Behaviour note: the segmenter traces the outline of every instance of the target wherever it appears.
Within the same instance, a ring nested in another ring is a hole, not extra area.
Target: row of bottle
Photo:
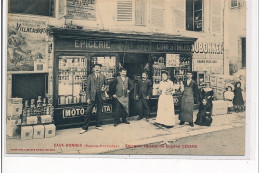
[[[80,67],[78,68],[83,67],[87,67],[87,59],[85,58],[74,58],[72,59],[59,59],[59,68],[62,68],[67,67],[65,68],[74,67]]]
[[[184,75],[188,73],[190,71],[187,69],[174,69],[173,72],[174,75]]]
[[[46,99],[46,98],[41,99],[41,96],[38,96],[38,99],[35,105],[35,99],[31,99],[30,107],[28,100],[25,100],[25,102],[23,110],[23,117],[35,116],[46,115],[52,115],[52,117],[54,112],[54,108],[52,104],[53,103],[48,102],[47,104]]]
[[[61,80],[67,80],[71,81],[72,79],[73,77],[74,79],[75,80],[86,80],[87,78],[87,73],[85,72],[74,72],[76,73],[68,72],[59,72],[59,74],[58,79]]]
[[[82,94],[75,96],[59,96],[59,104],[66,104],[81,103],[86,103],[86,95],[80,95]]]
[[[185,57],[180,57],[180,63],[183,65],[189,65],[190,63],[190,59]]]

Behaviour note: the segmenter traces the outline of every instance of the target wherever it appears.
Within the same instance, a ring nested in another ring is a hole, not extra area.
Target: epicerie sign
[[[85,114],[87,110],[87,108],[73,108],[69,109],[63,109],[63,118],[69,118],[78,116],[82,116],[85,115]],[[108,105],[103,105],[102,108],[101,112],[104,113],[111,113],[112,111],[112,105],[110,104],[106,104]],[[97,112],[97,107],[95,106],[92,111],[92,114],[96,114]]]

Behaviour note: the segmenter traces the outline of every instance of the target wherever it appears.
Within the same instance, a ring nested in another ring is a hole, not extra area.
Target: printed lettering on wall
[[[45,70],[44,64],[46,60],[45,56],[46,40],[46,22],[38,20],[26,19],[12,16],[8,18],[8,38],[7,49],[8,47],[7,56],[7,71],[41,71]]]
[[[64,17],[68,19],[82,20],[80,19],[89,20],[95,20],[96,18],[96,10],[95,8],[96,4],[95,0],[67,0],[67,15]]]
[[[194,44],[192,47],[193,57],[193,70],[196,71],[206,71],[210,74],[222,74],[223,72],[223,61],[224,43],[219,40],[215,40],[214,38],[205,40],[206,39],[203,39],[199,38]]]

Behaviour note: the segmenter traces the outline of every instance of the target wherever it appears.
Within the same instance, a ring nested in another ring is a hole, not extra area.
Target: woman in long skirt
[[[166,72],[162,72],[162,80],[159,85],[160,94],[158,102],[158,108],[157,112],[156,123],[169,127],[171,127],[175,125],[175,119],[174,106],[173,97],[174,89],[173,82],[169,80],[168,79],[168,73]]]

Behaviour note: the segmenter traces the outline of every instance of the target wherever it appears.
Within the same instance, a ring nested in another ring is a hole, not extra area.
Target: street
[[[155,143],[150,145],[144,146],[138,146],[134,148],[128,148],[120,150],[109,152],[103,154],[122,154],[126,155],[131,154],[133,155],[138,154],[166,154],[173,155],[171,154],[180,155],[178,154],[185,155],[225,155],[244,155],[245,149],[245,127],[238,127],[236,128],[228,129],[210,133],[203,134],[195,136],[192,136],[180,139],[175,142],[171,142],[167,144]]]

